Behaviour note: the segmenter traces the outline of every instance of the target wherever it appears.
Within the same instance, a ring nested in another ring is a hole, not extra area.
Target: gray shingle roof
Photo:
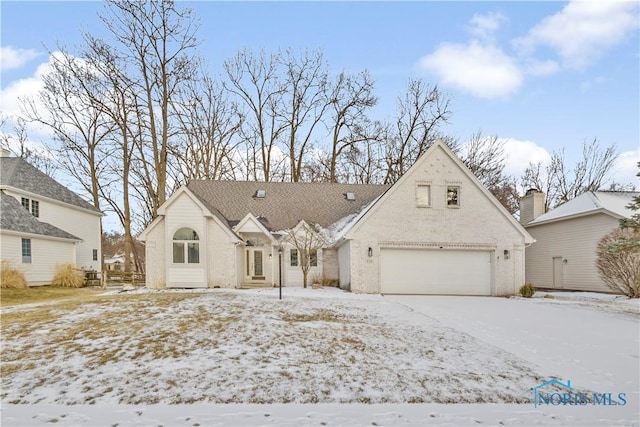
[[[197,180],[191,182],[186,186],[214,213],[219,212],[231,227],[239,222],[250,212],[257,217],[272,231],[291,229],[301,220],[326,227],[347,216],[357,213],[389,188],[389,185],[340,184],[324,183],[295,183]],[[350,201],[345,198],[345,193],[355,193],[355,201]],[[264,190],[266,196],[262,199],[255,197],[258,190]]]
[[[73,235],[50,224],[40,221],[24,208],[19,201],[0,190],[0,229],[5,230],[27,233],[60,238],[71,239],[80,241],[81,239]]]
[[[22,159],[15,157],[0,157],[0,185],[9,186],[63,202],[72,205],[100,213],[98,209],[75,193],[42,172]]]

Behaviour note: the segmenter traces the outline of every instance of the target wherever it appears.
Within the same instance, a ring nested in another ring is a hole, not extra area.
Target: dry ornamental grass
[[[23,274],[19,269],[14,266],[11,262],[6,260],[2,260],[0,264],[0,287],[7,289],[22,289],[27,288],[27,283]]]

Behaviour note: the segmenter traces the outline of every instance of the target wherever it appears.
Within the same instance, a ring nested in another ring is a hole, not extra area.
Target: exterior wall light
[[[368,257],[372,257],[373,256],[373,252],[372,247],[369,247],[368,250]]]

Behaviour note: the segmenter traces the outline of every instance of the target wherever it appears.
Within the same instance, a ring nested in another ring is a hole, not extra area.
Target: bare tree
[[[136,86],[138,112],[137,117],[143,120],[145,133],[137,140],[140,144],[137,151],[141,166],[132,169],[138,176],[139,182],[146,190],[146,198],[151,202],[151,217],[154,218],[160,205],[167,199],[167,172],[171,139],[176,135],[175,120],[171,114],[172,110],[171,106],[182,86],[194,77],[193,49],[199,44],[195,36],[197,24],[191,10],[177,8],[175,2],[171,0],[149,2],[141,0],[121,1],[109,0],[106,12],[101,15],[101,19],[118,44],[116,48],[125,61],[127,69],[123,71]]]
[[[258,57],[246,49],[239,52],[233,57],[224,62],[224,67],[229,81],[225,88],[238,97],[243,107],[248,110],[242,129],[243,138],[247,155],[246,174],[254,180],[263,180],[267,182],[273,179],[274,169],[279,166],[276,150],[279,141],[283,136],[287,124],[281,120],[281,115],[283,88],[278,76],[279,55],[267,55],[263,50]]]
[[[501,203],[512,215],[519,210],[519,196],[514,178],[509,176],[505,175],[504,171],[506,163],[506,155],[504,147],[504,140],[500,139],[497,135],[487,137],[483,136],[481,131],[477,131],[465,145],[462,155],[462,161],[481,182]]]
[[[288,231],[284,240],[293,246],[298,252],[298,263],[303,274],[303,286],[307,288],[308,274],[310,269],[315,260],[317,263],[317,257],[319,252],[326,243],[317,227],[313,227],[305,221],[303,219],[296,227]]]
[[[54,137],[60,144],[58,151],[59,163],[65,171],[75,179],[91,197],[93,205],[100,210],[100,181],[104,172],[104,165],[110,155],[109,151],[105,146],[105,141],[113,131],[114,125],[109,115],[105,113],[100,102],[95,102],[102,97],[98,94],[100,82],[99,71],[93,68],[85,59],[71,55],[64,48],[60,48],[60,53],[50,55],[51,59],[51,71],[42,77],[44,88],[39,92],[38,103],[33,99],[23,99],[23,110],[29,119],[47,126],[53,133]],[[42,105],[47,110],[43,113],[39,110],[38,105]]]
[[[566,163],[564,148],[552,154],[550,163],[543,169],[541,164],[529,164],[521,179],[523,188],[535,188],[546,193],[546,205],[551,208],[568,201],[585,192],[599,190],[610,182],[609,174],[613,167],[618,156],[615,143],[603,149],[596,138],[590,142],[586,140],[583,142],[582,157],[572,169]]]
[[[403,96],[398,98],[396,116],[390,128],[385,155],[386,171],[384,182],[390,185],[400,178],[431,145],[437,138],[442,137],[439,133],[439,127],[448,121],[451,113],[449,109],[449,100],[444,97],[436,86],[430,86],[421,79],[411,79]]]
[[[288,125],[284,134],[288,133],[284,143],[289,158],[290,178],[293,183],[301,180],[305,156],[310,145],[312,138],[328,107],[326,92],[327,90],[328,71],[321,51],[306,52],[299,58],[289,49],[282,59],[286,74],[282,95],[283,108],[282,113],[282,121]]]
[[[177,161],[174,170],[174,182],[179,183],[195,179],[233,179],[235,166],[233,157],[239,144],[239,132],[243,122],[243,118],[236,104],[227,98],[227,92],[211,78],[203,73],[202,77],[188,83],[181,102],[174,105],[178,110],[177,114],[180,124],[180,134],[184,139],[185,143],[177,148],[173,154]]]
[[[35,167],[50,177],[54,177],[58,169],[58,164],[54,158],[54,154],[48,148],[39,149],[30,144],[28,135],[27,124],[24,118],[15,116],[12,120],[4,116],[0,116],[0,145],[7,150],[13,155],[21,158]]]
[[[338,75],[329,92],[330,113],[326,123],[330,133],[330,146],[328,151],[329,155],[327,160],[328,182],[338,182],[338,175],[339,161],[344,151],[373,137],[365,134],[368,110],[377,104],[377,98],[373,95],[374,83],[369,73],[365,71],[355,75],[350,75],[343,71]]]

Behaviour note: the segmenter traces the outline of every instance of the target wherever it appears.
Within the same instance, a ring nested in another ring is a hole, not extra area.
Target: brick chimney
[[[529,189],[523,197],[519,200],[520,212],[520,224],[525,225],[546,212],[545,199],[545,194],[537,189]]]

